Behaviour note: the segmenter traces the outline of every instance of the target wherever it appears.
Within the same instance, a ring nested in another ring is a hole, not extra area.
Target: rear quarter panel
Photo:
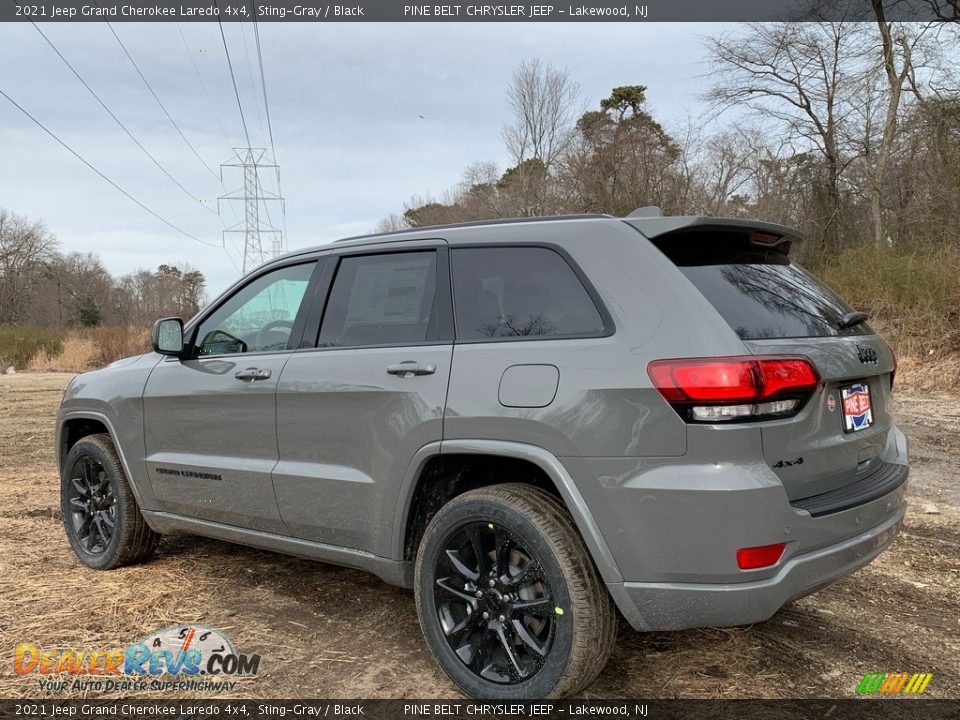
[[[613,321],[613,333],[605,337],[577,339],[537,339],[460,343],[456,344],[445,416],[444,438],[505,440],[529,443],[560,457],[676,457],[686,453],[686,426],[653,387],[645,369],[650,360],[657,358],[744,353],[744,346],[718,314],[689,284],[670,262],[640,234],[622,221],[596,219],[468,228],[449,236],[451,247],[478,244],[546,244],[564,250],[589,280]],[[505,371],[515,365],[554,365],[559,371],[556,395],[543,407],[507,407],[501,402],[500,387]]]

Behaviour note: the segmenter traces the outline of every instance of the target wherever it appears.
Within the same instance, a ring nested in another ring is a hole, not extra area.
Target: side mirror
[[[163,355],[179,357],[183,350],[183,321],[179,318],[174,317],[160,319],[154,324],[153,333],[153,348],[155,352]]]

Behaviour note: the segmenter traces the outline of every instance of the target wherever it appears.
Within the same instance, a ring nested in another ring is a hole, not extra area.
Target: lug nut
[[[484,620],[489,619],[489,612],[484,611],[482,615]]]
[[[500,615],[499,618],[499,622],[504,623],[506,618],[505,617],[504,615]]]
[[[490,579],[489,582],[489,587],[494,587],[495,585],[495,581],[494,579]]]
[[[481,598],[483,596],[483,592],[479,590],[477,590],[475,594],[475,595],[477,598]]]

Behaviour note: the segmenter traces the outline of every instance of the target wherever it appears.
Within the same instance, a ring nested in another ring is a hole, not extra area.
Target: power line
[[[202,244],[219,248],[223,246],[207,242],[183,230],[166,219],[137,199],[98,169],[49,129],[35,117],[0,88],[0,94],[15,107],[75,157],[113,187],[152,216],[179,233]]]
[[[253,23],[256,48],[260,73],[262,90],[270,144],[273,161],[276,166],[277,190],[277,194],[282,197],[282,190],[280,182],[280,176],[279,167],[274,142],[267,90],[266,85],[261,46],[258,25],[256,18],[256,13],[254,8],[253,19]],[[281,198],[281,209],[283,229],[283,236],[285,243],[288,238],[286,217],[285,202]]]
[[[217,173],[210,168],[184,134],[164,105],[115,31],[109,20],[106,24],[117,41],[130,62],[167,118],[188,147],[205,168],[215,177],[218,177]]]
[[[225,129],[220,117],[212,100],[205,82],[194,59],[188,43],[182,29],[181,23],[177,22],[176,24],[186,53],[198,79],[200,85],[222,134],[229,145],[229,140]]]
[[[244,134],[248,149],[251,145],[248,130],[238,89],[235,74],[225,36],[222,23],[218,16],[218,23],[223,44],[228,64],[230,74],[244,131]],[[219,10],[219,1],[217,5]]]
[[[244,23],[240,23],[241,35],[250,84],[252,96],[254,99],[254,105],[261,134],[266,136],[266,132],[263,121],[263,116],[260,110],[260,104],[256,99],[256,89],[254,73],[250,57],[250,53],[247,41],[245,27]]]
[[[184,33],[181,25],[178,21],[176,24],[186,53],[197,77],[198,81],[210,107],[212,113],[216,120],[222,135],[227,143],[231,144],[223,123],[210,96],[207,86],[195,61]],[[241,221],[234,207],[230,204],[230,208],[237,224]],[[224,230],[227,230],[227,225],[221,215],[217,212]],[[221,174],[218,178],[225,194],[227,192]],[[240,271],[239,267],[227,251],[228,256],[236,269]],[[223,248],[227,250],[226,241]]]
[[[216,214],[216,211],[206,205],[175,178],[141,143],[129,130],[124,124],[111,110],[60,51],[50,39],[33,20],[29,20],[32,25],[75,76],[106,112],[147,157],[181,190],[189,197],[207,211]]]

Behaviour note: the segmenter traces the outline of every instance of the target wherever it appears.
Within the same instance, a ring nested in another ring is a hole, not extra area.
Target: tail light
[[[653,361],[648,366],[648,373],[658,391],[687,421],[709,423],[752,420],[788,416],[796,413],[813,393],[821,380],[811,361],[801,356],[776,356],[766,357],[744,356],[739,357],[676,359]]]

